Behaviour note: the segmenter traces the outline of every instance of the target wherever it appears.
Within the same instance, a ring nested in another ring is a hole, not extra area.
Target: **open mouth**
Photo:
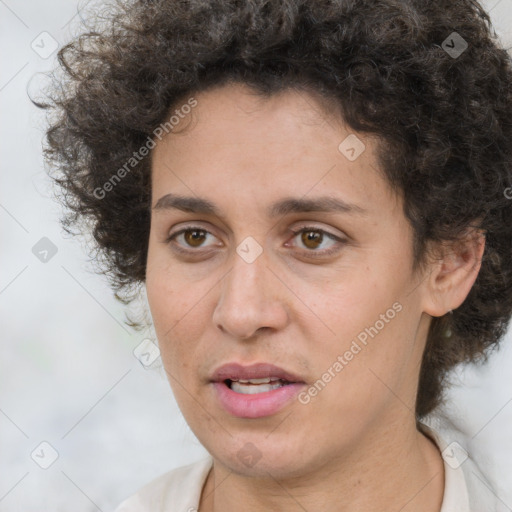
[[[267,377],[268,378],[250,379],[227,379],[223,382],[233,391],[242,394],[255,394],[267,392],[277,389],[292,383],[283,379]]]
[[[300,376],[270,363],[257,363],[249,365],[245,365],[235,362],[222,365],[210,374],[209,381],[213,387],[216,403],[222,407],[228,414],[240,418],[255,419],[274,415],[288,405],[292,405],[297,395],[306,384]]]

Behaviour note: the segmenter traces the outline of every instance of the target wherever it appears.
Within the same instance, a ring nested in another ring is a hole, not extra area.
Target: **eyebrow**
[[[269,206],[267,210],[267,217],[272,218],[292,213],[315,212],[323,212],[328,213],[335,212],[361,214],[368,213],[366,210],[355,204],[346,202],[340,198],[328,196],[323,196],[309,199],[288,197],[274,203]],[[202,214],[210,214],[218,217],[222,217],[220,210],[215,204],[204,198],[188,196],[182,196],[169,193],[161,197],[151,209],[155,211],[163,211],[173,209],[177,209],[186,212]]]

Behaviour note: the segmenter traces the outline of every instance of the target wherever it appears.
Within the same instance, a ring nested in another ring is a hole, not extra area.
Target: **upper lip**
[[[298,376],[281,368],[269,363],[258,363],[250,365],[244,365],[237,363],[227,363],[217,368],[213,373],[211,377],[211,382],[221,382],[227,380],[246,380],[264,378],[269,378],[281,379],[292,383],[299,382],[305,382]]]

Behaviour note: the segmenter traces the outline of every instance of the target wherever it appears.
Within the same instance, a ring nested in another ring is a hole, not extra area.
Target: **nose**
[[[217,328],[237,339],[247,340],[255,336],[257,331],[268,329],[275,330],[283,329],[289,320],[286,298],[285,294],[291,294],[287,288],[267,265],[267,259],[264,252],[250,264],[235,252],[233,265],[221,281],[219,300],[213,314],[213,321]]]

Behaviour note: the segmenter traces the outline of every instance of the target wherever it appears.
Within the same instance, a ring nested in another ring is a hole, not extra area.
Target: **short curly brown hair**
[[[440,404],[448,370],[462,362],[485,360],[504,335],[512,309],[512,204],[506,192],[512,183],[512,78],[511,57],[498,41],[487,12],[474,0],[144,0],[120,1],[107,7],[95,29],[88,29],[58,51],[61,77],[53,82],[46,102],[33,102],[51,113],[44,152],[67,212],[60,222],[69,234],[73,225],[93,233],[98,270],[108,276],[116,298],[128,305],[134,298],[133,289],[145,282],[151,199],[151,154],[142,158],[104,198],[97,192],[154,134],[154,129],[167,120],[170,111],[185,97],[231,81],[245,84],[264,97],[293,87],[311,91],[338,106],[346,123],[355,131],[377,134],[380,141],[379,160],[391,185],[404,196],[404,213],[414,229],[415,264],[424,260],[428,241],[456,240],[470,224],[482,228],[487,238],[479,276],[463,304],[451,314],[432,320],[420,371],[416,413],[419,419]]]

